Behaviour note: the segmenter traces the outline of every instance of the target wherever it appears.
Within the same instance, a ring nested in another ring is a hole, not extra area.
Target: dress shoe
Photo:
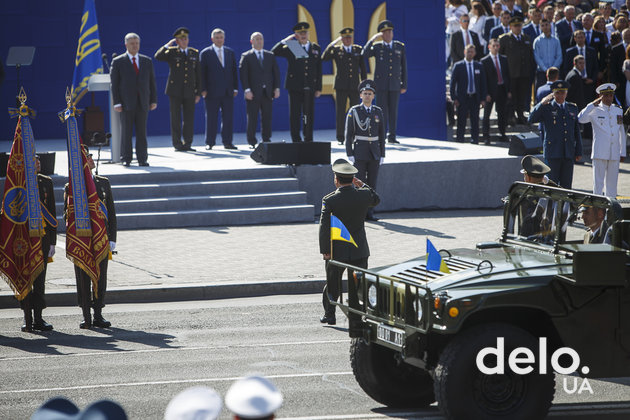
[[[130,166],[130,162],[126,161],[124,161],[123,164],[123,166],[128,167]]]
[[[185,147],[186,146],[181,145],[177,145],[173,147],[176,152],[184,152],[186,150]]]
[[[224,149],[229,150],[238,150],[238,148],[232,144],[229,144],[224,146]]]
[[[344,141],[338,141],[338,145],[344,145]]]
[[[45,331],[49,331],[53,330],[53,326],[42,319],[39,319],[34,321],[32,327],[36,330]]]
[[[373,215],[367,215],[365,220],[372,221],[377,221],[380,219],[378,218]]]
[[[111,322],[108,321],[101,316],[101,317],[94,316],[93,325],[96,327],[103,328],[107,328],[111,327]]]
[[[473,144],[478,144],[478,140],[471,140],[470,143]]]
[[[196,152],[196,149],[193,148],[189,145],[185,146],[184,147],[184,151]]]
[[[207,150],[212,150],[213,146],[211,145],[206,145],[205,148]]]
[[[322,323],[326,323],[329,325],[336,325],[336,320],[335,316],[329,316],[325,315],[320,318],[320,322]]]
[[[391,139],[387,141],[389,142],[387,143],[394,144],[400,144],[400,142],[395,139]]]
[[[93,326],[92,325],[91,321],[87,321],[85,320],[80,323],[80,328],[83,329],[89,329]]]
[[[256,145],[254,145],[250,144],[249,147],[249,149],[254,149],[258,146]]]
[[[140,161],[139,166],[143,167],[147,167],[150,166],[148,162],[141,162]]]
[[[33,328],[32,324],[29,323],[29,324],[26,323],[21,326],[21,331],[24,332],[33,332]]]

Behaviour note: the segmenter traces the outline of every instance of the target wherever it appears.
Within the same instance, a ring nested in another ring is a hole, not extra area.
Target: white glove
[[[48,254],[48,258],[50,258],[54,256],[55,254],[55,245],[50,245],[50,246]]]
[[[110,251],[114,251],[116,246],[116,242],[110,241],[109,243],[110,247]]]
[[[354,156],[348,156],[348,160],[353,164],[354,164],[355,160]]]
[[[381,156],[379,164],[382,165],[384,161],[384,158],[382,157]]]

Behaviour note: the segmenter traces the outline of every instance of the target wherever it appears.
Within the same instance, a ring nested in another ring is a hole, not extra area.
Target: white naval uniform
[[[590,102],[578,115],[579,122],[583,124],[591,122],[593,131],[593,140],[591,156],[593,168],[593,194],[603,194],[605,180],[605,194],[610,197],[617,197],[617,185],[620,157],[626,157],[626,136],[622,120],[623,112],[621,108],[614,104],[607,106],[600,102],[597,106]]]

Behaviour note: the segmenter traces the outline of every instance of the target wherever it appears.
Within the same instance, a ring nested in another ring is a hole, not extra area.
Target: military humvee
[[[457,249],[439,252],[451,273],[426,270],[426,256],[378,269],[363,269],[336,262],[332,263],[354,270],[353,281],[349,281],[346,303],[337,303],[348,317],[351,341],[350,358],[355,378],[366,393],[380,403],[394,407],[422,407],[437,401],[442,413],[452,419],[533,419],[545,417],[555,396],[555,373],[580,375],[587,379],[630,376],[630,303],[629,270],[630,217],[618,202],[605,197],[552,187],[516,182],[504,199],[503,230],[497,242],[477,244],[476,249]],[[601,209],[605,243],[584,243],[587,230],[582,213],[586,209]]]

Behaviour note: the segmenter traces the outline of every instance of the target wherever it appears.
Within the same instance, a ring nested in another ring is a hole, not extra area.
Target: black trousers
[[[313,142],[314,98],[314,91],[311,89],[305,89],[303,90],[289,90],[288,95],[290,115],[290,129],[291,137],[293,142],[301,142],[302,140],[300,133],[301,123],[303,124],[304,142]]]
[[[467,118],[470,114],[471,128],[471,137],[473,142],[478,142],[479,134],[479,112],[480,100],[478,94],[476,93],[471,95],[467,95],[459,98],[459,105],[457,108],[457,121],[456,138],[458,142],[463,142]]]
[[[354,165],[358,171],[356,177],[366,183],[375,190],[376,188],[378,175],[380,164],[380,160],[374,160],[372,159],[368,160],[356,159]]]
[[[395,91],[389,90],[377,90],[375,100],[376,104],[382,109],[385,120],[385,128],[387,135],[387,140],[389,141],[396,140],[396,133],[398,110],[398,106],[400,94],[399,90]]]
[[[218,129],[218,119],[219,109],[221,112],[221,137],[224,145],[232,145],[233,141],[233,111],[234,97],[231,92],[219,98],[212,98],[207,95],[205,99],[206,111],[206,137],[205,141],[206,145],[215,146]]]
[[[256,145],[256,128],[257,128],[259,113],[261,117],[261,128],[262,140],[266,142],[270,141],[272,130],[271,126],[272,122],[272,104],[273,100],[264,93],[261,95],[255,95],[252,100],[246,100],[247,126],[246,130],[247,136],[247,140],[250,145]]]
[[[27,311],[31,310],[40,311],[46,308],[45,295],[45,282],[47,267],[47,258],[50,246],[51,245],[42,243],[42,248],[44,259],[44,269],[34,281],[32,288],[29,294],[19,303],[22,310]]]
[[[100,264],[100,275],[98,283],[97,296],[95,298],[92,288],[92,283],[90,277],[81,269],[74,265],[77,288],[78,305],[82,308],[85,309],[90,307],[99,309],[105,306],[105,298],[107,283],[107,274],[108,260],[106,257]]]
[[[336,96],[335,100],[336,112],[336,137],[338,141],[343,143],[345,138],[345,129],[346,113],[348,109],[347,102],[350,101],[350,107],[359,104],[360,99],[358,90],[336,89]]]
[[[189,146],[193,143],[194,127],[195,99],[194,96],[188,98],[173,96],[169,96],[170,113],[171,121],[171,127],[172,143],[175,148],[180,148],[182,145],[182,132],[183,134],[183,143],[185,146]],[[183,115],[183,125],[182,122],[182,113]]]
[[[144,110],[137,108],[134,110],[123,110],[121,113],[121,151],[122,155],[121,158],[123,162],[131,162],[133,156],[132,141],[134,127],[135,125],[136,143],[136,156],[139,163],[143,163],[147,162],[148,155],[147,146],[147,130],[148,110]]]
[[[512,103],[518,119],[523,121],[525,111],[529,110],[529,105],[531,100],[532,86],[531,79],[528,77],[523,77],[519,78],[512,78],[510,82],[511,83]]]
[[[323,304],[326,315],[331,316],[335,315],[335,306],[330,304],[328,300],[338,301],[341,289],[341,281],[345,268],[340,267],[333,265],[326,261],[325,266],[327,281],[327,286],[324,292],[323,300]],[[342,262],[362,268],[367,268],[368,264],[368,257],[355,260],[342,261]],[[353,274],[353,270],[348,270],[347,279],[348,277],[349,291],[355,290],[351,286],[350,282],[354,282]],[[349,292],[349,299],[357,298],[354,292],[351,297]]]
[[[498,126],[500,134],[504,136],[506,132],[507,120],[507,91],[504,85],[499,85],[497,88],[497,92],[490,103],[486,103],[483,114],[482,129],[484,136],[489,136],[489,129],[490,115],[494,104],[497,115]]]

